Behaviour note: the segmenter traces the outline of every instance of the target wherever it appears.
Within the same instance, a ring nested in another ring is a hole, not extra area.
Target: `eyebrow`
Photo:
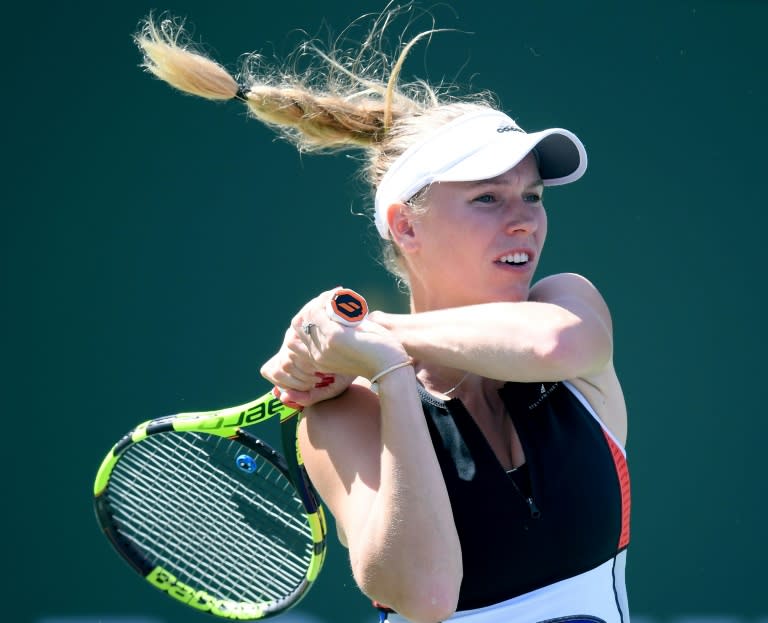
[[[507,183],[500,180],[499,177],[482,180],[472,181],[469,182],[470,186],[473,187],[484,185],[493,185],[495,186],[504,185]],[[543,180],[539,178],[526,185],[525,188],[526,189],[545,186]]]

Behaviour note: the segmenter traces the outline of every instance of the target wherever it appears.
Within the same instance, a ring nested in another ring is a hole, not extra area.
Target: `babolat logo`
[[[223,418],[215,418],[208,422],[204,421],[200,421],[200,429],[213,429],[235,427],[251,425],[279,414],[282,410],[286,408],[278,398],[274,397],[265,402],[260,402],[247,409],[229,417]]]
[[[203,590],[197,590],[184,583],[180,582],[173,574],[158,566],[146,577],[149,582],[172,597],[196,609],[230,619],[241,620],[251,620],[263,617],[263,606],[255,604],[240,603],[224,599],[218,599]]]
[[[524,131],[520,128],[516,126],[510,125],[504,125],[506,126],[501,126],[495,130],[499,133],[512,132],[510,131],[518,132],[522,132]]]

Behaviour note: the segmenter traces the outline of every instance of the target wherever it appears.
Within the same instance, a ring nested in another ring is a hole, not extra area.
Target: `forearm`
[[[591,319],[585,322],[584,318],[562,306],[544,302],[502,302],[409,314],[391,314],[375,312],[374,320],[392,332],[414,359],[469,371],[482,376],[499,380],[530,381],[558,380],[583,376],[604,365],[610,357],[610,336],[605,327]]]
[[[353,573],[362,590],[372,598],[389,605],[411,621],[437,621],[448,617],[455,610],[462,573],[461,553],[450,504],[440,467],[434,454],[419,400],[415,391],[415,380],[411,367],[388,374],[380,381],[381,427],[380,480],[371,508],[349,542]]]

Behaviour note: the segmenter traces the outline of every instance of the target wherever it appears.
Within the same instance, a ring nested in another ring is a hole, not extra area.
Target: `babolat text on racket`
[[[245,404],[215,411],[175,414],[144,422],[125,435],[104,458],[94,482],[95,509],[98,522],[111,543],[136,572],[167,595],[199,611],[227,619],[254,620],[280,614],[300,601],[320,573],[325,556],[327,527],[324,512],[304,468],[296,437],[299,410],[282,404],[273,391]],[[367,312],[366,301],[352,290],[338,289],[328,311],[334,319],[348,326],[363,320]],[[276,418],[280,421],[283,453],[276,451],[245,428]],[[334,311],[338,304],[344,315]]]

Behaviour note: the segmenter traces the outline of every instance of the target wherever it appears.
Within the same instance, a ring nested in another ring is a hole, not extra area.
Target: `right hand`
[[[279,391],[278,397],[284,404],[294,407],[305,407],[337,396],[344,392],[354,380],[355,376],[326,372],[317,369],[301,339],[291,327],[286,332],[283,343],[277,353],[261,366],[260,374],[274,384]]]

